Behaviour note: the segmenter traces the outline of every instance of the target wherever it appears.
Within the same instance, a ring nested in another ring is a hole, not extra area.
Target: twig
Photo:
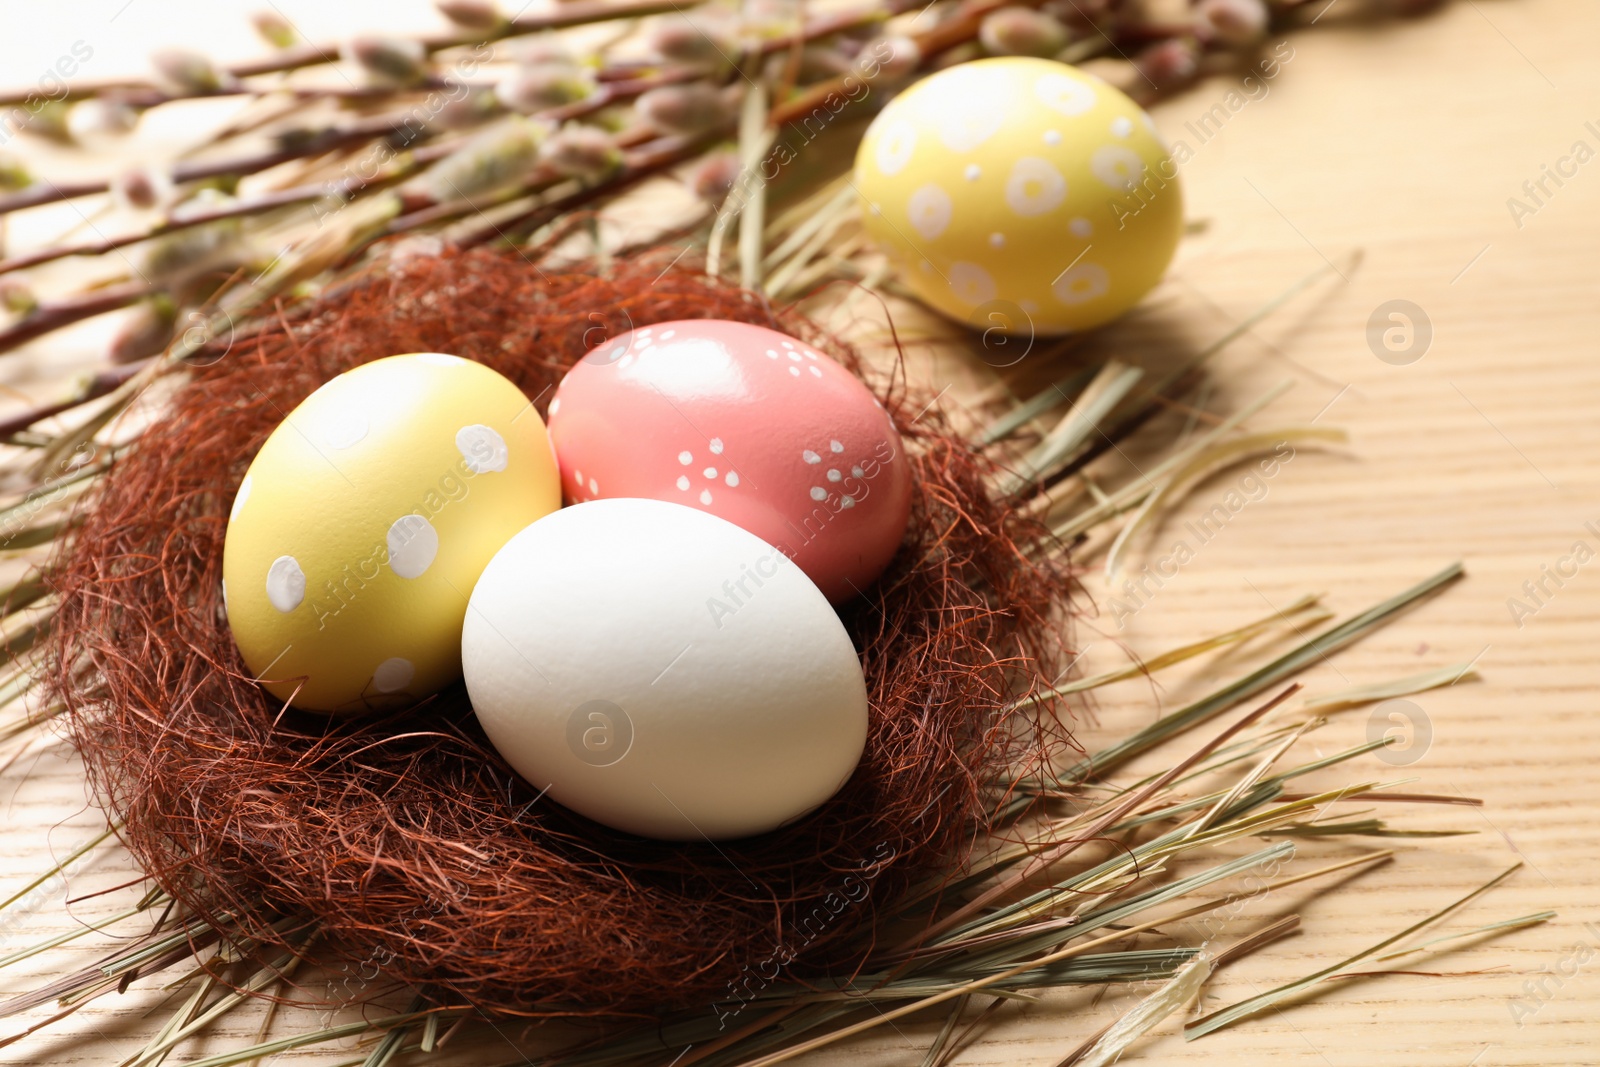
[[[114,391],[143,368],[146,361],[132,363],[104,368],[82,379],[69,395],[61,400],[36,407],[5,419],[0,419],[0,438],[5,438],[24,430],[45,419],[56,416]]]
[[[624,164],[612,178],[605,182],[580,187],[556,201],[538,203],[528,209],[500,222],[492,222],[460,238],[456,243],[463,247],[475,247],[518,233],[532,232],[562,214],[579,208],[692,158],[725,134],[725,130],[714,130],[700,135],[659,137],[624,155]]]
[[[423,35],[416,39],[427,54],[514,37],[596,23],[678,12],[699,6],[705,0],[571,0],[547,12],[516,16],[491,30]],[[268,56],[220,68],[220,73],[234,81],[339,62],[342,57],[339,42],[293,44]],[[68,102],[114,93],[146,92],[159,94],[163,100],[219,95],[216,91],[202,90],[179,94],[167,93],[149,81],[118,79],[95,82],[87,81],[71,84],[53,99]],[[0,107],[21,104],[39,93],[37,88],[0,93]],[[282,87],[275,86],[262,92],[270,92]]]
[[[129,306],[150,293],[148,287],[140,281],[91,291],[42,304],[31,313],[0,332],[0,353],[4,353],[51,332],[80,321]]]
[[[400,136],[404,143],[431,136],[428,130],[407,130],[396,124],[402,116],[385,116],[377,119],[360,121],[345,127],[322,130],[299,142],[255,155],[220,161],[186,161],[175,164],[170,175],[172,181],[179,184],[225,176],[246,176],[298,159],[324,154],[337,149],[383,137]],[[0,215],[47,204],[109,192],[110,181],[103,179],[72,183],[37,182],[19,192],[0,198]]]

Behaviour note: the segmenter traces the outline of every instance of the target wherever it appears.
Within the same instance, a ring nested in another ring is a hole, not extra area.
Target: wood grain
[[[1081,631],[1090,670],[1256,618],[1306,592],[1323,591],[1341,615],[1360,610],[1459,557],[1469,579],[1307,675],[1313,695],[1470,660],[1482,678],[1415,697],[1432,730],[1404,767],[1373,764],[1372,777],[1417,779],[1409,790],[1483,797],[1484,808],[1387,806],[1378,814],[1406,827],[1474,830],[1472,837],[1388,840],[1398,859],[1331,892],[1316,882],[1256,900],[1229,920],[1224,939],[1291,910],[1304,918],[1304,933],[1219,971],[1201,1000],[1208,1011],[1333,963],[1422,917],[1519,859],[1524,870],[1441,927],[1441,933],[1553,908],[1560,918],[1542,927],[1474,941],[1408,966],[1444,976],[1397,975],[1324,985],[1314,997],[1189,1044],[1171,1019],[1125,1063],[1441,1067],[1600,1064],[1600,787],[1593,767],[1600,754],[1600,558],[1583,564],[1519,621],[1507,604],[1582,541],[1600,551],[1600,428],[1600,161],[1586,163],[1519,223],[1506,203],[1583,141],[1600,151],[1600,10],[1589,0],[1463,0],[1414,22],[1368,21],[1353,0],[1333,0],[1315,26],[1288,36],[1294,55],[1264,95],[1235,111],[1203,145],[1187,131],[1233,84],[1217,78],[1155,109],[1160,126],[1196,150],[1182,171],[1190,218],[1206,226],[1186,241],[1169,280],[1137,314],[1093,340],[1084,353],[1159,365],[1219,334],[1294,278],[1359,248],[1365,261],[1257,328],[1219,359],[1205,408],[1225,414],[1287,377],[1295,388],[1253,426],[1310,420],[1350,430],[1348,450],[1300,452],[1121,627],[1101,577],[1087,577],[1103,608]],[[94,831],[73,758],[57,745],[0,774],[0,898]],[[991,1014],[956,1064],[1052,1064],[1141,995],[1133,988],[1056,993]],[[137,990],[101,1000],[66,1024],[0,1051],[4,1063],[110,1064],[139,1045],[160,990]],[[1081,729],[1091,750],[1238,671],[1260,647],[1105,691]],[[973,396],[993,374],[914,308],[896,306],[896,325],[938,339],[911,352],[913,378],[954,404]],[[59,881],[4,912],[0,948],[8,949],[106,914],[126,893],[66,906]],[[838,1065],[917,1063],[944,1019],[933,1011],[803,1061]],[[1367,345],[1368,317],[1392,299],[1412,300],[1433,324],[1432,346],[1408,366],[1381,361]],[[1204,484],[1129,557],[1132,570],[1161,556],[1238,478],[1226,473]],[[0,972],[0,994],[20,990],[89,957],[92,939]],[[1328,754],[1368,736],[1369,708],[1336,716],[1305,744]],[[115,885],[132,874],[114,853],[71,877],[73,896]],[[248,1041],[258,1020],[243,1012],[173,1062]],[[1306,847],[1289,874],[1365,846]],[[1022,365],[1019,380],[1048,379],[1053,367]],[[336,1062],[340,1055],[287,1055],[281,1062]],[[457,1052],[464,1064],[506,1052]],[[7,1020],[6,1033],[44,1016]]]

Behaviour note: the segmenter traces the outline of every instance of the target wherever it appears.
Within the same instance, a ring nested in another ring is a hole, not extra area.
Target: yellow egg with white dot
[[[224,544],[223,595],[230,628],[246,665],[271,694],[299,708],[337,713],[389,707],[423,698],[460,678],[462,626],[470,595],[489,560],[515,533],[561,506],[559,474],[544,423],[517,385],[482,364],[443,353],[397,355],[365,364],[328,381],[298,405],[270,435],[252,462],[233,502]]]
[[[1148,115],[1121,91],[1072,67],[1046,59],[1007,56],[956,65],[917,82],[887,104],[868,129],[857,154],[854,175],[867,230],[920,300],[952,318],[989,328],[1059,334],[1096,327],[1127,311],[1160,280],[1175,251],[1182,229],[1182,199],[1175,166]]]

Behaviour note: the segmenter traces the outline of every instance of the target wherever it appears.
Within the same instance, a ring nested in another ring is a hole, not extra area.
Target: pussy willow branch
[[[466,246],[487,243],[515,230],[531,230],[694,157],[727,133],[722,129],[688,137],[672,136],[646,140],[646,132],[638,128],[618,136],[620,142],[636,142],[638,146],[624,154],[622,166],[606,181],[577,186],[571,193],[539,204],[519,216],[483,228],[459,242]],[[132,305],[151,292],[146,285],[132,283],[44,305],[0,334],[0,353],[86,318]],[[1,435],[8,436],[45,418],[54,417],[102,397],[132,374],[131,368],[111,368],[91,378],[88,387],[65,399],[24,412],[0,425]],[[393,220],[378,236],[392,235],[478,212],[480,200],[435,204],[436,212],[425,207]],[[541,170],[538,180],[547,188],[562,180]],[[353,247],[341,267],[349,265],[366,243]],[[540,192],[542,188],[531,188],[517,193]],[[327,187],[318,187],[318,195],[326,195]]]
[[[123,89],[112,88],[82,95],[77,99],[104,99],[143,110],[182,100],[253,96],[257,97],[280,96],[308,100],[325,98],[353,102],[381,100],[403,94],[412,94],[454,88],[463,84],[474,89],[493,88],[486,84],[463,83],[436,76],[429,76],[414,83],[395,85],[276,85],[224,84],[210,89],[175,92],[135,83]],[[0,99],[0,107],[15,106],[19,101]]]
[[[61,415],[77,407],[109,394],[135,375],[145,364],[141,362],[103,367],[81,379],[67,396],[60,400],[41,405],[0,420],[0,439],[8,438],[45,419]]]
[[[529,196],[536,196],[570,178],[546,164],[538,164],[520,184],[487,197],[472,197],[438,201],[420,198],[406,200],[401,204],[404,213],[389,221],[381,233],[374,234],[372,240],[387,236],[393,236],[447,223],[475,214],[482,214],[482,208],[508,203]],[[635,127],[616,136],[614,143],[619,147],[629,147],[649,140],[654,134],[644,127]],[[595,186],[603,193],[608,194],[621,190],[630,176],[625,157],[623,168]],[[340,266],[347,265],[367,246],[363,243],[351,249]],[[501,232],[491,222],[485,231],[495,233]]]
[[[599,87],[588,98],[546,112],[542,117],[558,122],[582,117],[658,86],[701,78],[736,81],[754,61],[787,51],[797,58],[801,46],[821,38],[880,22],[917,8],[920,0],[888,0],[808,20],[794,30],[746,45],[720,70],[634,66],[601,70]],[[385,140],[410,145],[438,135],[403,112],[377,116],[322,130],[254,156],[218,161],[177,163],[169,176],[179,183],[252,174],[286,162]],[[468,245],[524,236],[551,222],[562,211],[585,206],[705,150],[729,131],[723,130],[687,139],[666,138],[653,148],[628,153],[618,171],[604,180],[578,183],[568,195],[538,200],[521,214],[466,235]],[[393,174],[375,180],[348,178],[319,187],[306,185],[253,198],[184,219],[160,222],[144,232],[43,250],[0,262],[0,274],[72,255],[102,254],[138,241],[204,223],[260,214],[332,194],[349,201],[393,183]],[[430,37],[421,42],[429,52],[563,26],[682,10],[684,6],[665,0],[617,4],[580,0],[554,14],[515,19],[495,30]],[[0,334],[0,351],[82,318],[134,302],[136,295],[113,301],[104,293],[65,300],[41,309]],[[454,221],[479,208],[472,200],[439,203],[408,194],[387,227],[367,233],[334,263],[346,266],[377,237]],[[972,42],[986,18],[1005,4],[1000,0],[968,0],[933,28],[914,37],[925,64],[950,49]],[[231,81],[333,61],[333,49],[303,45],[256,63],[237,65],[223,72]],[[99,181],[63,185],[43,181],[0,200],[0,213],[109,190],[110,182]],[[772,110],[771,121],[778,125],[803,117],[841,88],[842,79],[830,79],[799,92]],[[566,179],[540,165],[515,188],[497,195],[494,204],[508,203],[523,195],[538,196]],[[431,147],[416,150],[409,173],[446,154]],[[617,139],[617,148],[637,147],[641,141]],[[792,62],[780,80],[787,85],[797,66]],[[1079,45],[1093,44],[1096,39],[1084,36]]]
[[[287,162],[394,136],[417,142],[435,135],[427,127],[408,126],[409,110],[367,119],[342,127],[334,127],[314,132],[302,141],[254,155],[219,161],[178,162],[169,175],[176,184],[222,177],[245,177]],[[538,113],[534,117],[560,122],[592,114],[607,106],[635,98],[651,88],[693,80],[702,74],[690,68],[670,68],[646,74],[619,71],[610,79],[602,78],[600,86],[586,99]],[[0,216],[20,210],[111,191],[109,178],[72,183],[41,181],[9,196],[0,196]]]
[[[351,178],[331,183],[325,182],[293,187],[234,202],[208,211],[198,211],[162,221],[144,230],[72,245],[62,245],[0,261],[0,276],[67,257],[102,255],[143,241],[215,222],[263,214],[279,209],[330,197],[346,200],[414,173],[416,169],[449,153],[451,145],[432,145],[418,150],[406,165],[372,179]]]
[[[726,127],[688,136],[662,137],[625,156],[624,166],[611,182],[583,187],[558,202],[542,203],[517,216],[482,228],[458,241],[465,247],[474,247],[515,232],[531,232],[552,221],[562,213],[582,207],[605,195],[690,159],[733,133],[731,121]],[[742,63],[750,58],[765,57],[828,36],[881,21],[921,5],[915,0],[890,0],[886,3],[867,5],[858,10],[831,14],[808,21],[794,33],[761,41],[735,61],[735,67],[742,69]]]
[[[932,59],[952,49],[976,39],[985,15],[1001,8],[1015,6],[1038,7],[1044,0],[977,0],[964,6],[948,21],[922,33],[913,33],[909,35],[919,48],[922,59],[918,69],[925,69]],[[859,75],[847,73],[812,85],[774,107],[769,116],[769,126],[776,127],[801,120],[832,99],[850,95],[855,83],[860,81]],[[907,0],[897,0],[888,6],[898,13],[922,6]],[[1101,37],[1102,47],[1111,47],[1111,42]]]
[[[424,35],[416,38],[428,55],[458,47],[467,47],[514,37],[605,22],[681,12],[697,7],[706,0],[569,0],[551,11],[514,17],[491,30]],[[339,43],[295,44],[263,58],[220,67],[220,73],[234,81],[335,63],[341,60],[341,47]],[[119,79],[95,82],[85,81],[69,85],[63,93],[50,98],[56,102],[70,102],[111,94],[141,92],[159,94],[165,99],[220,95],[212,89],[172,95],[150,81]],[[0,107],[21,105],[40,95],[37,88],[0,93]],[[281,88],[276,86],[259,90],[264,93]]]
[[[222,177],[240,177],[260,172],[290,161],[323,154],[337,149],[406,133],[395,124],[396,117],[385,116],[374,119],[361,120],[347,126],[318,130],[302,141],[255,155],[226,160],[178,162],[168,175],[176,184]],[[0,198],[0,216],[19,210],[110,191],[110,182],[106,178],[74,183],[58,183],[42,180],[17,193]],[[429,131],[421,129],[407,135],[414,139],[430,137]]]
[[[306,142],[247,157],[223,161],[184,162],[174,166],[171,177],[177,184],[226,176],[246,176],[287,162],[402,132],[392,117],[381,117],[315,133]],[[881,21],[917,6],[913,0],[895,0],[883,5],[866,5],[856,11],[836,13],[810,20],[795,33],[762,41],[749,50],[753,57],[763,57],[840,32]],[[654,71],[641,77],[620,69],[609,79],[602,74],[600,88],[588,98],[549,112],[544,116],[558,122],[591,114],[610,104],[638,96],[652,87],[695,79],[701,73],[687,68]],[[109,179],[74,183],[41,182],[9,196],[0,196],[0,215],[53,202],[109,192]],[[574,2],[561,10],[562,26],[578,25],[601,20],[579,17],[584,10],[629,11],[625,17],[687,9],[701,2],[674,4],[652,2],[618,5]],[[86,242],[75,249],[49,249],[0,264],[0,274],[71,255],[115,250],[139,238],[119,241]],[[481,36],[425,39],[424,46],[436,51],[454,44],[474,44]],[[229,68],[228,73],[235,77],[271,72],[259,66]],[[499,33],[497,39],[536,29]],[[518,19],[511,25],[532,24],[530,19]],[[158,226],[150,235],[171,230]],[[429,135],[424,129],[415,133],[419,138]],[[553,20],[551,16],[539,16],[544,23]],[[239,209],[239,216],[256,213]]]
[[[353,177],[339,181],[308,184],[256,196],[217,208],[166,219],[143,230],[102,239],[55,246],[0,261],[0,276],[72,256],[102,255],[148,239],[227,219],[248,217],[331,196],[347,200],[382,187],[446,156],[459,142],[427,145],[414,151],[409,162],[395,172],[368,179]],[[633,99],[651,89],[695,79],[699,73],[685,67],[603,82],[588,98],[537,113],[534,117],[557,123],[593,114],[610,105]],[[429,205],[408,205],[410,211]]]
[[[146,284],[139,282],[113,286],[42,303],[33,311],[8,327],[0,330],[0,353],[4,353],[56,330],[83,320],[132,305],[150,293]]]
[[[622,166],[607,181],[581,185],[565,196],[536,204],[525,211],[498,222],[492,222],[455,240],[462,247],[476,247],[518,233],[530,233],[571,211],[582,208],[601,198],[612,195],[645,179],[693,158],[727,135],[728,129],[714,129],[700,134],[685,136],[666,136],[647,141],[624,153]]]

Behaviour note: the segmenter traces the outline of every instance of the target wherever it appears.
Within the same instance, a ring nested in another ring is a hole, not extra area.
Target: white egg
[[[463,634],[463,667],[470,698],[488,737],[514,769],[553,800],[615,829],[671,840],[735,838],[774,829],[816,808],[846,781],[860,759],[866,737],[869,700],[854,646],[822,592],[777,549],[731,522],[683,504],[618,497],[569,506],[534,522],[510,540],[490,562],[472,593]]]

